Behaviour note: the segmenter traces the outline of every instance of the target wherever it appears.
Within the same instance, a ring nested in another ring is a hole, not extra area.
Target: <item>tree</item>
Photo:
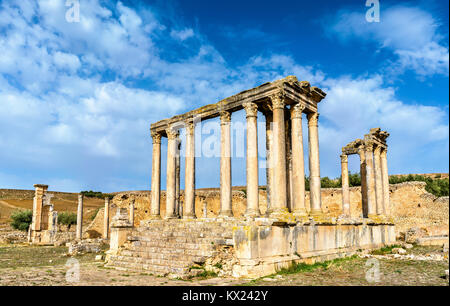
[[[77,216],[75,213],[63,212],[59,214],[58,215],[58,224],[65,225],[66,225],[68,230],[70,229],[71,225],[77,224]]]
[[[21,211],[16,211],[11,214],[10,218],[12,219],[11,226],[15,229],[23,231],[28,231],[28,229],[32,222],[32,211],[30,210],[19,210]]]

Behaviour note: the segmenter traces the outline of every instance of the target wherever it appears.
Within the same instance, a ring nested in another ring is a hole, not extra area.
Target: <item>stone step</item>
[[[109,267],[113,267],[121,270],[130,271],[142,272],[143,271],[158,275],[163,275],[171,273],[181,276],[186,275],[190,272],[188,267],[175,267],[159,265],[137,263],[129,261],[124,260],[111,259],[109,263],[105,266]]]
[[[184,267],[188,267],[192,265],[193,261],[187,260],[183,260],[179,258],[176,260],[170,259],[152,258],[130,257],[131,256],[116,255],[115,258],[118,261],[142,264],[155,265],[165,266],[170,267],[178,267],[176,268]]]
[[[138,252],[135,251],[123,250],[119,256],[121,256],[136,259],[134,260],[149,259],[157,259],[175,261],[181,261],[191,263],[195,262],[196,263],[200,262],[204,262],[206,256],[196,254],[192,255],[186,254],[161,253]]]
[[[203,238],[187,237],[156,237],[145,235],[140,236],[130,235],[127,239],[132,242],[148,243],[149,242],[158,242],[164,244],[175,244],[179,246],[177,247],[182,247],[181,243],[182,244],[188,244],[187,247],[191,244],[212,245],[224,245],[232,243],[232,239],[217,237],[207,237]]]

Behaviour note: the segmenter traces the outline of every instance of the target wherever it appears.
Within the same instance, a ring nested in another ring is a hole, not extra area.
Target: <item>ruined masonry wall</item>
[[[390,197],[391,205],[395,219],[397,235],[404,232],[410,228],[416,227],[425,229],[429,235],[449,235],[449,197],[438,198],[426,191],[424,182],[407,182],[390,186]],[[135,225],[138,226],[141,220],[149,219],[150,213],[150,191],[133,191],[118,193],[111,202],[110,218],[115,215],[117,207],[128,207],[131,198],[135,198]],[[213,217],[218,214],[220,207],[219,189],[200,189],[196,192],[195,205],[196,209],[195,213],[198,218],[203,217],[203,203],[207,202],[207,217]],[[321,190],[324,209],[333,216],[337,217],[342,212],[342,196],[340,188],[325,188]],[[233,213],[239,217],[245,212],[246,204],[245,187],[233,187]],[[361,215],[361,198],[360,187],[350,187],[350,194],[351,214],[355,217]],[[87,231],[94,235],[103,235],[103,209],[101,209]],[[259,190],[260,209],[264,214],[266,209],[266,190]],[[165,214],[165,191],[161,195],[161,215]],[[309,203],[309,191],[306,195],[306,203]],[[183,192],[181,192],[181,201],[183,201]]]

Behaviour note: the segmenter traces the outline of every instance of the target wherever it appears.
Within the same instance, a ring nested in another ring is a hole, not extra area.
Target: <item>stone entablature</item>
[[[305,113],[317,113],[317,104],[327,95],[320,88],[312,86],[306,81],[298,81],[295,76],[289,76],[283,79],[266,83],[252,89],[247,90],[222,100],[214,104],[209,104],[181,115],[177,115],[171,118],[162,120],[155,123],[151,124],[151,133],[159,133],[167,138],[166,131],[167,127],[198,116],[202,120],[206,120],[221,116],[221,112],[235,112],[244,109],[244,103],[253,103],[262,104],[272,97],[282,94],[285,105],[290,105],[299,103],[305,106]]]

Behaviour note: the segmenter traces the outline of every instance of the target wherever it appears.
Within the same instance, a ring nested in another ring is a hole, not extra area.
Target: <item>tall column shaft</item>
[[[232,201],[231,178],[231,112],[222,112],[220,117],[221,121],[221,148],[220,171],[220,201],[221,205],[220,216],[227,216],[229,217],[233,215],[232,210]]]
[[[151,202],[150,213],[152,219],[156,219],[160,218],[160,197],[161,189],[160,185],[161,179],[161,134],[153,133],[152,136],[153,142],[152,165],[152,171],[151,194]]]
[[[129,209],[129,219],[132,226],[134,227],[135,208],[135,200],[133,199],[130,200]]]
[[[177,142],[178,132],[171,129],[167,129],[168,140],[167,161],[166,196],[166,219],[176,218],[175,208],[176,202],[176,158]]]
[[[107,197],[105,198],[104,217],[104,222],[103,237],[104,239],[108,239],[109,237],[109,223],[110,205],[110,201],[109,197]]]
[[[389,216],[391,212],[390,206],[390,202],[389,181],[388,169],[387,160],[387,150],[383,149],[381,153],[381,161],[382,175],[383,195],[383,200],[384,210],[386,215]]]
[[[368,199],[367,184],[366,163],[365,151],[362,147],[358,152],[360,159],[360,166],[361,186],[362,210],[363,217],[366,218],[368,217]]]
[[[258,164],[258,149],[257,126],[257,116],[258,106],[254,103],[246,103],[243,105],[246,112],[247,126],[247,150],[246,171],[247,193],[247,203],[246,216],[251,217],[255,217],[260,215],[259,203]]]
[[[380,152],[381,148],[377,145],[374,150],[374,165],[375,183],[376,205],[376,211],[377,215],[383,215],[384,213],[384,208],[383,201],[384,203],[383,194],[382,171],[381,166],[381,159]]]
[[[265,112],[266,124],[266,184],[267,206],[266,215],[270,211],[271,207],[272,197],[272,190],[274,189],[273,182],[273,176],[272,157],[273,137],[272,128],[273,120],[273,116],[272,112]]]
[[[180,157],[181,141],[177,136],[176,153],[175,176],[175,182],[176,186],[175,193],[175,216],[180,217],[180,205],[181,207],[180,198]]]
[[[286,181],[287,197],[286,199],[288,211],[293,211],[293,194],[294,190],[293,185],[292,159],[291,126],[291,122],[290,117],[289,110],[285,109],[285,116],[284,114],[285,122],[285,141],[286,149],[285,147],[286,157]]]
[[[319,113],[309,113],[307,117],[308,119],[308,129],[309,151],[309,160],[310,182],[310,195],[311,215],[322,215],[321,198],[321,187],[320,174],[319,151],[318,124]]]
[[[273,167],[273,182],[276,187],[271,190],[271,203],[270,216],[275,218],[284,213],[287,212],[287,199],[286,164],[286,158],[285,129],[284,106],[285,106],[284,97],[275,94],[271,99],[273,111],[273,148],[271,158],[273,161],[271,166]]]
[[[186,147],[185,170],[185,190],[184,203],[183,218],[195,218],[195,135],[195,127],[193,122],[186,123]]]
[[[76,239],[82,239],[82,231],[83,213],[83,196],[84,195],[80,194],[78,196],[78,201],[77,218],[76,235]]]
[[[376,215],[376,205],[375,182],[374,164],[373,157],[373,144],[366,144],[365,152],[366,168],[366,180],[367,194],[368,218],[372,217]]]
[[[295,216],[302,217],[307,216],[307,212],[305,202],[305,181],[304,158],[303,140],[302,121],[302,113],[305,108],[302,104],[297,104],[291,107],[291,127],[292,161],[292,191],[293,212]]]
[[[350,210],[350,200],[349,183],[348,162],[348,156],[344,154],[342,155],[341,156],[341,165],[342,197],[342,207],[344,216],[350,217],[349,216],[351,215]]]

